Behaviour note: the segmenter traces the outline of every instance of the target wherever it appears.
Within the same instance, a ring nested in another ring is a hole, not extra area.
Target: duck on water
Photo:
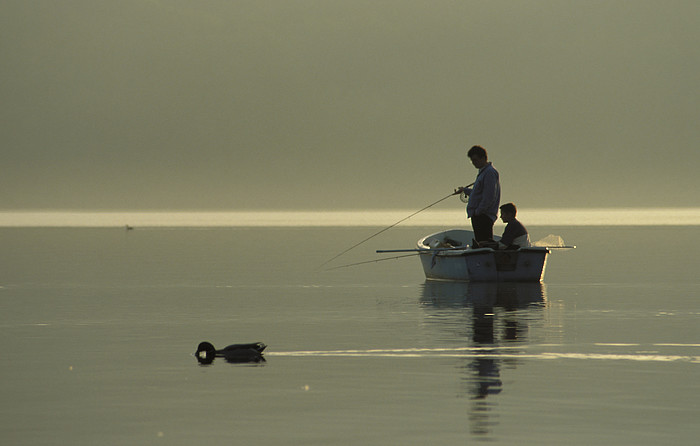
[[[231,363],[256,363],[265,361],[262,353],[267,346],[261,342],[242,344],[232,344],[222,349],[218,350],[209,342],[204,341],[199,344],[194,354],[200,364],[211,364],[215,358],[220,357]]]

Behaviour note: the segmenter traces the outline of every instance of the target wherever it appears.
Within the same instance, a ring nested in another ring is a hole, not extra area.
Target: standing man
[[[477,242],[493,240],[493,225],[497,218],[500,201],[500,189],[499,174],[488,160],[486,151],[483,147],[476,145],[471,148],[467,154],[475,168],[479,169],[473,188],[461,187],[455,189],[455,193],[464,193],[469,196],[467,207],[467,217],[471,219],[474,237]]]

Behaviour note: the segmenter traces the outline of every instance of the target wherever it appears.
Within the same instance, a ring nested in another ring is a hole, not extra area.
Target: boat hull
[[[488,248],[471,249],[468,245],[472,232],[463,230],[451,230],[430,235],[418,241],[418,248],[426,250],[419,255],[426,278],[432,280],[466,281],[477,282],[542,282],[544,275],[549,249],[542,247],[521,248],[516,250],[495,250]],[[449,240],[451,246],[457,245],[457,249],[446,251],[435,250],[437,246],[444,243]]]

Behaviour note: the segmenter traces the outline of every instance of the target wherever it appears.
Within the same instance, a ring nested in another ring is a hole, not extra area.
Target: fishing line
[[[351,250],[371,239],[384,232],[392,228],[414,216],[423,211],[453,196],[462,193],[460,192],[454,192],[434,202],[415,212],[391,225],[383,229],[359,242],[343,251],[325,262],[319,266],[319,269],[334,260]],[[469,187],[473,185],[473,182],[472,184],[465,187]]]

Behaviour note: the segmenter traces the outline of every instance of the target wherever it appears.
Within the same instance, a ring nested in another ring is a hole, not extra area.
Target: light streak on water
[[[374,349],[357,350],[300,351],[278,352],[267,352],[265,356],[292,357],[367,357],[390,358],[458,358],[521,359],[544,360],[568,359],[585,360],[598,360],[662,362],[683,362],[700,363],[700,356],[692,355],[675,355],[652,353],[585,353],[563,352],[522,353],[515,351],[515,347],[505,346],[495,346],[491,347],[437,348]],[[696,344],[674,344],[674,346],[691,347],[696,347],[700,345]],[[621,346],[624,344],[596,344],[595,345]],[[667,344],[651,344],[655,346],[669,345]],[[519,345],[516,349],[522,349]]]

